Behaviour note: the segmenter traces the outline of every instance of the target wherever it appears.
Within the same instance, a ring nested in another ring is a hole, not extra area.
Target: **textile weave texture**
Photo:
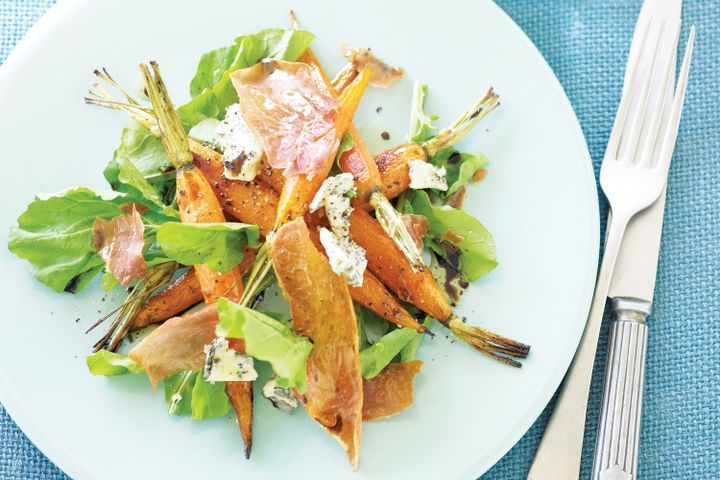
[[[688,25],[696,24],[698,32],[683,121],[670,175],[654,314],[651,318],[639,474],[643,479],[720,479],[720,258],[720,42],[720,0],[685,0],[683,38],[687,37]],[[637,0],[497,0],[501,7],[514,19],[540,49],[562,83],[580,120],[597,174],[615,113],[630,41],[641,2]],[[67,477],[24,436],[0,405],[0,479],[58,479]],[[51,0],[0,0],[0,63],[33,24],[55,1]],[[525,478],[553,405],[554,399],[529,431],[503,459],[482,477],[489,480]],[[592,448],[600,397],[606,335],[604,328],[590,402],[581,478],[588,478],[592,460]],[[604,225],[607,209],[604,201],[601,210]]]

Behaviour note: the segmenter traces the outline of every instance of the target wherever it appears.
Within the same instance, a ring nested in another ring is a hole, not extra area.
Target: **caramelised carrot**
[[[206,178],[193,164],[193,157],[189,149],[188,138],[178,118],[160,74],[158,64],[151,62],[152,71],[145,65],[140,66],[145,81],[145,85],[155,113],[162,140],[171,162],[176,168],[176,183],[178,208],[181,220],[186,223],[203,223],[222,222],[226,220],[221,206]],[[242,275],[237,267],[225,273],[218,272],[205,265],[194,265],[195,270],[205,301],[210,304],[223,296],[237,301],[242,293]]]
[[[280,196],[276,219],[276,226],[279,226],[290,220],[304,216],[309,209],[309,205],[318,189],[326,178],[333,164],[337,152],[337,148],[332,151],[332,155],[328,155],[318,172],[311,179],[308,175],[302,174],[286,178]],[[336,140],[338,144],[350,125],[356,109],[362,96],[368,85],[369,79],[369,70],[365,70],[357,78],[339,97],[341,107],[335,122]]]
[[[528,346],[479,327],[468,326],[454,314],[444,294],[428,269],[414,269],[408,260],[391,239],[386,236],[378,223],[365,210],[355,209],[350,216],[350,234],[355,241],[365,249],[369,269],[392,291],[402,300],[411,303],[440,322],[444,326],[450,330],[460,339],[484,355],[516,367],[522,365],[509,357],[525,358],[530,350]]]
[[[359,191],[359,198],[364,201],[367,201],[370,194],[378,189],[382,182],[378,168],[374,161],[372,156],[362,140],[353,123],[351,123],[348,129],[348,133],[353,137],[354,145],[347,151],[342,153],[339,160],[339,164],[342,170],[353,174],[356,186]],[[339,92],[344,91],[344,84],[342,90],[335,90],[322,67],[311,49],[307,48],[299,58],[298,61],[312,65],[317,68],[326,84],[337,95]]]
[[[353,141],[352,146],[340,155],[338,163],[343,171],[352,174],[359,195],[354,204],[368,210],[375,209],[378,222],[384,230],[411,262],[414,268],[424,268],[421,250],[412,239],[411,235],[402,221],[399,214],[384,195],[382,191],[382,180],[377,166],[372,156],[352,122],[347,130]],[[333,89],[325,73],[311,49],[307,48],[298,60],[315,66],[320,73],[328,88]],[[366,73],[369,68],[363,69]],[[295,21],[294,16],[290,16]]]
[[[265,236],[272,230],[276,215],[278,203],[278,197],[276,192],[263,183],[255,181],[250,182],[226,179],[223,175],[223,164],[222,155],[213,149],[190,140],[190,147],[193,153],[193,163],[207,179],[225,212],[245,223],[253,224],[259,227],[261,235]]]
[[[182,222],[195,223],[225,222],[225,217],[222,208],[212,188],[203,174],[193,165],[193,156],[190,151],[187,136],[178,118],[156,63],[151,61],[152,71],[144,64],[140,66],[145,82],[145,86],[154,110],[162,141],[170,160],[177,170],[176,179],[178,209]],[[207,265],[194,265],[195,271],[206,303],[210,304],[216,302],[221,296],[237,302],[243,294],[242,272],[238,266],[225,273],[216,272]],[[234,396],[233,403],[241,428],[241,433],[246,446],[246,456],[249,456],[252,443],[252,429],[242,427],[252,423],[252,395],[238,394],[252,388],[251,383],[247,382],[249,386],[232,386],[232,382],[227,382],[226,386]],[[244,345],[235,343],[234,348],[244,353]]]
[[[245,445],[245,454],[246,460],[250,458],[252,447],[252,425],[253,413],[252,409],[253,403],[253,382],[248,381],[246,382],[226,382],[226,392],[235,410],[238,423]],[[228,339],[229,346],[237,351],[244,352],[245,350],[244,340],[238,339]]]
[[[175,316],[204,300],[194,268],[190,268],[175,281],[167,286],[149,300],[138,312],[134,319],[131,329],[139,329],[154,323],[160,322]],[[249,270],[255,258],[256,250],[246,249],[244,257],[238,267],[243,274]]]
[[[401,193],[409,188],[410,183],[409,170],[409,162],[412,160],[427,160],[426,154],[421,146],[416,144],[410,143],[387,150],[375,155],[374,159],[380,173],[382,180],[382,189],[383,193],[388,199],[392,199],[396,197]]]
[[[407,311],[378,279],[373,274],[366,270],[363,275],[363,284],[357,287],[349,286],[349,290],[353,300],[384,319],[401,327],[411,328],[421,333],[428,331],[426,327],[422,325],[411,315]],[[326,226],[317,215],[306,215],[305,219],[309,229],[311,239],[319,251],[324,253],[325,250],[320,241],[317,226]]]
[[[134,319],[132,329],[139,329],[151,324],[171,318],[202,301],[203,298],[199,283],[194,269],[192,267],[174,282],[150,299],[140,310]]]

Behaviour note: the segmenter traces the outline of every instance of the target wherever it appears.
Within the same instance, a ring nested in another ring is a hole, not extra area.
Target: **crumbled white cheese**
[[[213,342],[205,347],[206,359],[203,378],[207,381],[213,382],[220,381],[251,381],[256,379],[258,375],[254,368],[253,358],[230,349],[227,339],[223,338],[216,338]]]
[[[260,143],[250,129],[241,114],[239,104],[234,104],[227,108],[225,119],[217,127],[216,135],[219,145],[223,149],[224,176],[229,179],[247,181],[251,181],[260,173],[263,150]]]
[[[422,160],[411,160],[409,163],[409,172],[410,182],[409,187],[413,189],[420,189],[431,188],[444,191],[448,189],[446,174],[446,169],[443,167],[436,167],[430,163]]]
[[[263,387],[262,392],[263,396],[271,402],[273,406],[290,414],[292,414],[299,404],[291,389],[278,386],[275,378],[271,378]]]
[[[323,183],[310,204],[310,212],[317,211],[320,207],[324,207],[331,227],[336,235],[345,236],[349,229],[349,217],[353,209],[348,194],[355,189],[353,175],[349,173],[343,173],[332,177],[328,177]]]
[[[346,278],[347,283],[351,286],[362,286],[364,272],[367,266],[367,260],[365,256],[365,250],[352,240],[349,236],[345,237],[338,237],[326,228],[320,228],[320,241],[324,248],[329,260],[332,270],[337,274]]]
[[[362,286],[363,275],[367,265],[365,250],[352,240],[349,233],[350,223],[350,215],[353,209],[348,194],[355,190],[354,179],[351,173],[344,173],[326,179],[314,197],[310,205],[310,211],[313,212],[324,206],[332,232],[324,227],[320,231],[320,240],[328,256],[333,271],[337,274],[345,277],[350,286]]]

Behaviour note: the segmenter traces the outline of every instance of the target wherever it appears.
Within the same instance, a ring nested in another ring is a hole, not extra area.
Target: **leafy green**
[[[260,360],[269,362],[278,378],[278,384],[283,387],[295,387],[302,394],[306,389],[306,367],[308,355],[312,349],[312,344],[307,338],[296,335],[289,326],[262,313],[221,298],[217,305],[219,321],[215,331],[218,336],[230,338],[240,338],[245,340],[246,353]]]
[[[172,403],[173,396],[176,392],[180,395],[180,399],[173,413],[177,415],[184,415],[192,413],[192,393],[196,380],[198,376],[198,372],[192,372],[188,380],[180,391],[178,391],[187,372],[182,371],[172,376],[163,380],[165,402],[169,405]]]
[[[415,191],[410,196],[410,200],[414,213],[426,216],[429,222],[429,231],[425,242],[438,254],[442,256],[452,264],[453,262],[449,257],[448,249],[443,248],[442,244],[446,242],[455,247],[460,255],[460,270],[466,280],[472,281],[489,272],[495,268],[497,264],[494,240],[491,234],[477,219],[462,211],[446,205],[440,206],[433,206],[428,196],[424,191]]]
[[[123,213],[118,206],[128,200],[121,195],[115,194],[106,195],[94,192],[86,188],[78,187],[43,198],[37,197],[18,218],[18,226],[10,229],[8,247],[12,253],[30,262],[32,275],[38,280],[59,292],[69,289],[79,291],[103,266],[103,262],[92,247],[92,228],[95,218],[100,217],[108,220]]]
[[[159,138],[142,126],[136,123],[132,123],[125,127],[122,132],[120,146],[116,149],[113,159],[108,164],[103,172],[106,179],[114,190],[128,194],[133,200],[143,203],[152,208],[158,208],[168,214],[178,216],[171,210],[166,208],[166,202],[162,202],[174,188],[174,175],[163,175],[170,167],[170,162],[166,152]]]
[[[186,128],[195,125],[206,118],[219,118],[224,114],[227,107],[237,102],[237,95],[231,83],[230,74],[236,70],[249,67],[266,58],[294,61],[304,52],[314,38],[309,32],[295,29],[266,29],[256,33],[237,38],[234,44],[207,52],[200,59],[196,73],[190,84],[191,101],[178,109],[178,113]]]
[[[448,187],[448,191],[433,191],[443,199],[453,194],[461,187],[471,182],[476,172],[485,166],[489,162],[484,154],[473,155],[468,153],[461,153],[450,147],[442,150],[430,158],[430,162],[436,166],[445,168]]]
[[[431,116],[426,113],[424,109],[428,88],[426,84],[415,82],[413,92],[413,101],[411,109],[410,126],[410,131],[409,135],[410,141],[417,143],[421,143],[435,136],[432,132],[438,129],[432,124],[439,116]]]
[[[355,311],[362,337],[366,340],[367,344],[372,345],[378,342],[388,330],[390,325],[386,320],[364,307],[356,303],[355,304]]]
[[[181,372],[163,380],[165,401],[169,406],[172,402],[174,394],[178,393],[181,397],[173,412],[177,415],[184,415],[191,414],[192,418],[197,420],[214,418],[224,416],[229,412],[231,405],[225,390],[225,382],[208,382],[203,379],[203,375],[198,372],[191,372],[188,380],[178,392],[187,372]]]
[[[107,292],[111,291],[115,286],[119,285],[119,283],[112,273],[105,269],[101,277],[100,284],[102,289]]]
[[[421,341],[424,335],[416,332],[416,335],[404,346],[400,352],[400,362],[406,362],[411,361],[416,359],[418,349]],[[427,329],[432,322],[431,317],[427,317],[423,324]]]
[[[121,375],[129,373],[142,373],[143,369],[140,365],[130,359],[125,355],[102,349],[86,357],[86,363],[89,370],[92,375],[109,376]]]
[[[360,352],[360,361],[363,378],[370,379],[379,374],[401,351],[416,335],[420,335],[415,330],[407,328],[399,328],[388,333],[381,338],[378,342],[366,349]]]
[[[196,224],[173,222],[169,222],[160,226],[157,231],[157,240],[161,249],[170,259],[186,265],[207,264],[213,269],[222,272],[229,271],[242,261],[245,247],[255,248],[259,247],[259,230],[257,226],[240,223],[216,223]]]
[[[206,118],[191,128],[188,134],[189,137],[201,143],[208,143],[217,149],[219,144],[219,140],[216,133],[221,121],[214,118]]]
[[[214,418],[226,415],[230,409],[230,402],[226,394],[224,382],[209,382],[204,380],[203,375],[197,374],[192,392],[191,411],[192,419],[207,419]]]

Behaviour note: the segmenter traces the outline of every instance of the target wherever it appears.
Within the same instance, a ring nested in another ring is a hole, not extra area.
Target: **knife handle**
[[[636,480],[637,470],[646,351],[648,332],[646,320],[649,310],[643,311],[615,307],[614,318],[610,327],[603,394],[599,419],[592,476],[592,480]]]

